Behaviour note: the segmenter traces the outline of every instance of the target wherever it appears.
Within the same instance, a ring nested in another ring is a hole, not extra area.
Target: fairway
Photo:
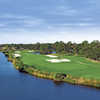
[[[63,56],[59,55],[58,58],[61,59],[68,59],[71,61],[69,62],[53,63],[48,62],[46,59],[53,59],[49,57],[44,55],[39,55],[30,53],[22,52],[21,55],[21,59],[23,63],[29,65],[33,65],[38,69],[43,71],[52,72],[59,72],[63,73],[70,74],[73,76],[78,77],[82,77],[92,79],[98,79],[96,80],[100,79],[100,63],[98,63],[90,61],[87,59],[83,57],[75,56]]]

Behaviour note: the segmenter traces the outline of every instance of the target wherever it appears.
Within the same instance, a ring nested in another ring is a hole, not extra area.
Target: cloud
[[[85,26],[83,27],[88,26],[95,26],[95,24],[93,23],[67,23],[65,24],[55,24],[55,26],[65,27],[69,26],[67,27],[74,27],[72,26],[80,27]]]
[[[56,32],[56,33],[60,31],[61,32],[65,31],[66,32],[73,29],[74,30],[75,28],[75,30],[79,28],[79,27],[81,28],[86,27],[84,28],[89,27],[87,28],[92,27],[96,27],[96,24],[91,22],[87,22],[90,20],[89,18],[87,19],[84,18],[83,20],[87,20],[86,22],[82,21],[83,22],[78,21],[80,22],[75,21],[77,22],[73,21],[75,22],[72,21],[71,23],[71,21],[62,23],[63,22],[57,22],[57,23],[55,22],[51,23],[47,20],[49,19],[39,18],[38,18],[30,16],[18,15],[9,14],[5,14],[1,16],[0,16],[0,20],[2,20],[1,18],[4,18],[4,21],[1,21],[1,23],[0,28],[2,32],[10,32],[14,34],[18,34],[18,32],[20,33],[24,31],[26,32],[27,30],[27,35],[30,31],[33,32],[47,32],[48,34],[48,31],[52,32]],[[63,7],[58,8],[61,9],[66,9],[66,8],[62,6]],[[6,20],[6,19],[10,19],[11,20]]]
[[[76,26],[95,26],[95,24],[91,23],[78,23],[80,24],[76,24]]]
[[[40,32],[35,32],[26,30],[22,30],[18,31],[15,30],[15,32],[13,31],[15,34],[13,34],[10,32],[0,32],[1,36],[0,34],[1,40],[0,38],[0,43],[29,43],[44,42],[49,42],[62,41],[66,42],[70,41],[79,43],[80,42],[84,40],[88,40],[90,42],[94,40],[100,40],[100,34],[99,36],[100,31],[99,27],[98,29],[96,28],[92,28],[94,29],[89,29],[75,30],[71,31],[73,30],[61,31],[57,30],[52,32],[49,31],[43,32],[44,31]],[[24,39],[23,37],[24,35]],[[2,33],[4,34],[1,34]]]
[[[77,10],[72,8],[68,6],[58,6],[56,7],[50,11],[45,13],[55,15],[60,15],[73,16],[74,14],[74,16],[79,13],[78,12]]]
[[[28,19],[32,17],[28,16],[23,16],[10,14],[2,14],[4,15],[0,15],[0,18],[7,19]]]
[[[19,5],[19,0],[1,0],[0,2],[3,1],[4,1],[4,3],[0,3],[0,37],[3,39],[1,40],[7,42],[7,40],[10,41],[14,41],[18,42],[22,41],[23,43],[35,41],[50,41],[50,42],[58,40],[62,40],[66,41],[69,40],[73,40],[78,41],[79,39],[82,40],[86,38],[90,40],[90,38],[92,39],[96,39],[95,38],[99,39],[100,29],[99,30],[100,24],[100,5],[99,7],[100,1],[98,0],[82,0],[84,1],[78,0],[39,0],[41,1],[32,0],[26,1],[28,0],[22,0]],[[95,31],[92,29],[96,27]],[[97,34],[94,36],[93,33]],[[90,37],[88,37],[92,35],[92,37]],[[25,36],[25,38],[22,37]],[[5,38],[9,37],[8,38],[8,39]],[[88,34],[90,35],[85,35]]]
[[[32,19],[34,20],[30,19],[32,20],[24,20],[23,22],[23,26],[27,27],[31,27],[38,26],[45,24],[45,21],[42,19]]]
[[[2,27],[6,29],[10,28],[9,29],[9,30],[13,29],[11,30],[16,29],[25,28],[26,31],[26,28],[33,28],[34,31],[34,27],[37,28],[35,27],[39,27],[41,26],[39,25],[44,26],[46,25],[46,21],[43,19],[38,18],[30,16],[19,15],[7,14],[3,14],[5,15],[0,15],[0,20],[1,22],[0,27]]]
[[[6,26],[6,24],[2,24],[4,23],[0,24],[0,28],[2,28]]]

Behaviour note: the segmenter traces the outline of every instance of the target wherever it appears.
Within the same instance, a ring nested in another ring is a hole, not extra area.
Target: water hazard
[[[32,76],[25,74],[21,73],[14,68],[11,62],[8,62],[7,59],[3,53],[0,53],[0,100],[99,100],[100,98],[100,90],[93,88],[89,88],[81,86],[66,84],[67,83],[60,84],[56,84],[50,80],[47,80],[36,78]]]

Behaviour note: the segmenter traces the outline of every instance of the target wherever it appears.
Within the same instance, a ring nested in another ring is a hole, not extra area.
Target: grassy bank
[[[70,59],[70,62],[56,63],[52,63],[47,61],[46,59],[53,59],[44,55],[39,55],[31,53],[25,51],[21,51],[19,54],[22,56],[19,58],[17,58],[13,57],[13,53],[10,53],[8,57],[9,60],[12,61],[16,68],[22,72],[26,72],[32,75],[34,75],[38,77],[50,79],[58,81],[62,81],[74,84],[78,84],[91,86],[96,87],[100,87],[100,63],[96,62],[94,62],[88,59],[83,57],[76,56],[56,55],[59,57],[56,59]]]

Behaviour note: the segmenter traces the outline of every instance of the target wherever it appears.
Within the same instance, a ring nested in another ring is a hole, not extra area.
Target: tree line
[[[92,41],[90,44],[88,41],[84,41],[81,43],[73,43],[70,41],[66,43],[65,43],[62,41],[58,41],[54,43],[38,43],[40,42],[33,44],[4,44],[0,45],[0,49],[7,50],[5,51],[14,50],[23,50],[27,49],[30,50],[34,50],[41,53],[42,54],[49,54],[55,52],[60,54],[73,55],[77,55],[89,58],[95,60],[99,60],[100,62],[100,41],[96,40]]]

